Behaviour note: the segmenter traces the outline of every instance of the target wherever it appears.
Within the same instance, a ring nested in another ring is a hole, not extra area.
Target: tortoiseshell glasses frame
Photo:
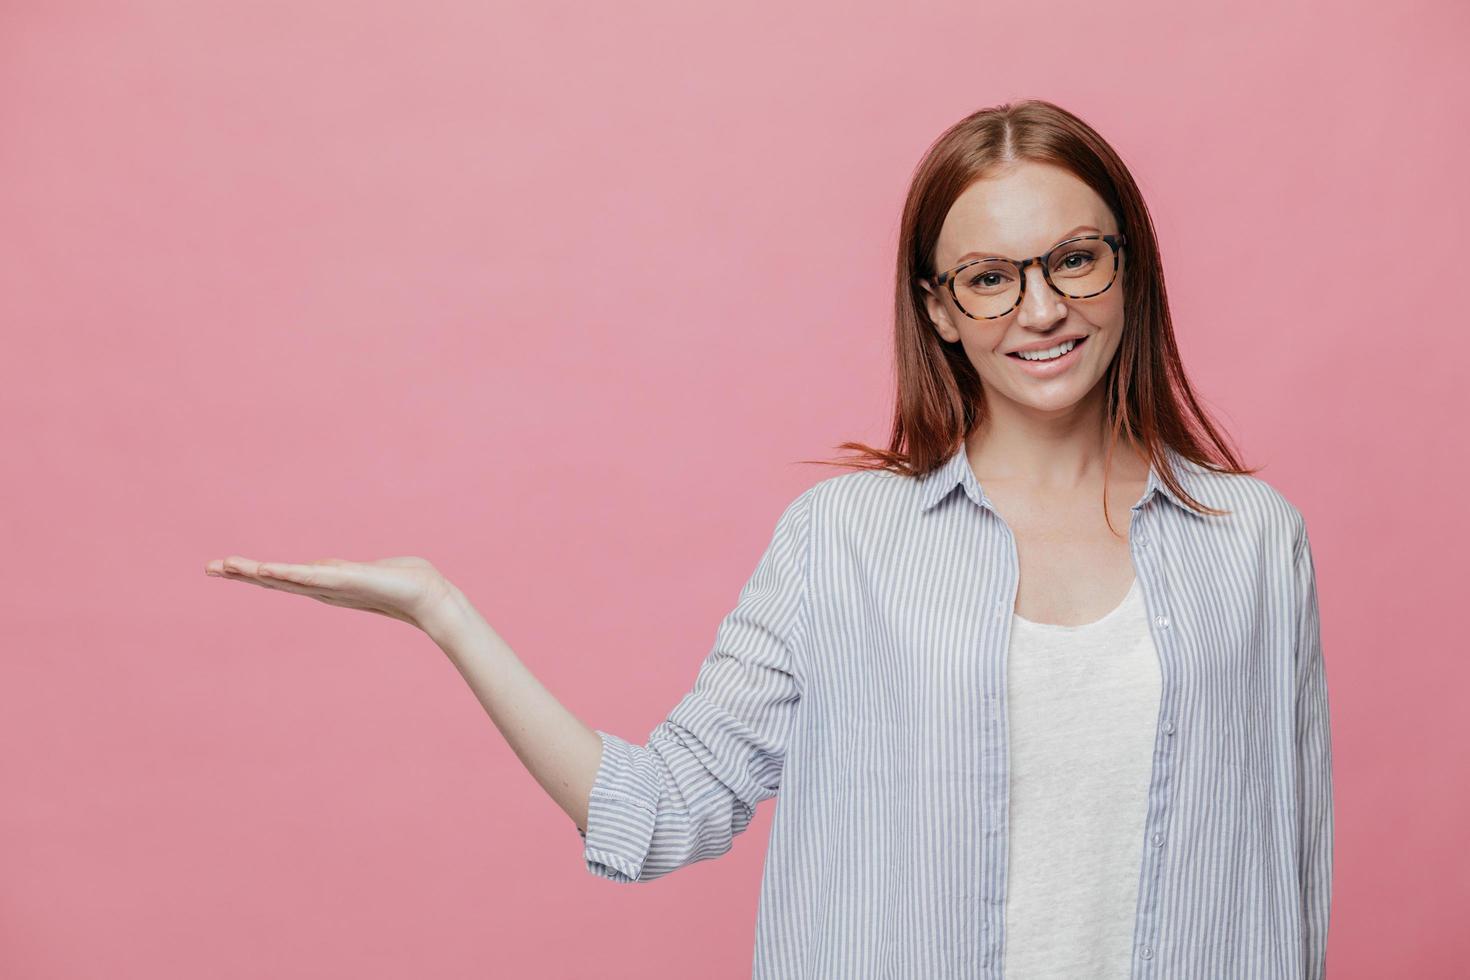
[[[1059,243],[1042,255],[1020,261],[1002,257],[980,258],[969,260],[942,274],[929,280],[939,287],[948,286],[955,305],[968,317],[975,319],[993,319],[1007,315],[1019,305],[1024,297],[1026,280],[1025,271],[1031,264],[1039,264],[1048,285],[1061,296],[1071,299],[1089,298],[1107,291],[1115,282],[1119,266],[1119,249],[1126,244],[1126,235],[1116,234],[1078,236]],[[992,316],[976,316],[964,308],[955,292],[954,282],[959,273],[970,266],[982,262],[996,261],[998,259],[1008,262],[1016,268],[1020,287],[1015,301],[1010,308]],[[1052,254],[1079,241],[1102,240],[1110,246],[1113,260],[1113,274],[1108,283],[1099,290],[1079,296],[1070,294],[1058,287],[1051,277],[1049,261]]]

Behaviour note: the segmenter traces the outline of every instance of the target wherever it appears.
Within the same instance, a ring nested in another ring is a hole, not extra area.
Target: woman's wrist
[[[443,594],[431,604],[420,618],[420,629],[447,653],[452,653],[451,647],[460,645],[482,620],[476,608],[458,588],[446,580]]]

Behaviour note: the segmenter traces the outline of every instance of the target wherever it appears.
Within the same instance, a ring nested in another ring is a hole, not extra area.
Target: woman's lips
[[[1091,335],[1086,335],[1077,340],[1071,349],[1059,357],[1043,361],[1028,360],[1013,352],[1006,355],[1009,359],[1013,360],[1022,371],[1034,377],[1049,378],[1064,372],[1080,358],[1080,352]]]

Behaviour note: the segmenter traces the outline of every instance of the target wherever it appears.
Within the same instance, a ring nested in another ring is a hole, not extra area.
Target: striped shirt
[[[686,695],[640,746],[599,729],[604,751],[590,796],[583,860],[591,873],[619,882],[647,881],[728,851],[762,800],[777,796],[760,893],[753,972],[755,978],[1005,978],[1010,771],[1006,664],[1020,572],[1015,539],[975,477],[962,443],[945,465],[919,478],[883,471],[854,471],[823,479],[790,502]],[[1302,514],[1281,493],[1254,476],[1218,473],[1165,450],[1181,484],[1198,500],[1231,513],[1205,516],[1185,506],[1151,466],[1146,490],[1130,511],[1129,546],[1160,668],[1161,686],[1137,882],[1130,978],[1323,978],[1331,891],[1333,824],[1330,730],[1313,561]]]

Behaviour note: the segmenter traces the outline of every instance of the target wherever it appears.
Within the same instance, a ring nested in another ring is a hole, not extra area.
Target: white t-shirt
[[[1076,627],[1036,623],[1014,614],[1007,670],[1011,756],[1009,864],[1006,902],[1005,973],[1007,980],[1118,978],[1130,975],[1134,955],[1133,938],[1147,805],[1162,680],[1139,583],[1136,578],[1122,603],[1102,618]]]

